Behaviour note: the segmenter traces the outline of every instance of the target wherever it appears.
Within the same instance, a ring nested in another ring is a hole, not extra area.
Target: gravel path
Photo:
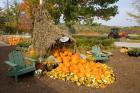
[[[140,43],[134,43],[122,42],[115,42],[114,44],[119,47],[129,47],[136,48],[140,48]]]
[[[0,41],[0,47],[3,46],[9,46],[9,45],[2,41]]]

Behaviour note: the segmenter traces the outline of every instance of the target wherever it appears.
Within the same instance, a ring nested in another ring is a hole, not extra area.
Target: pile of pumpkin
[[[13,45],[17,45],[18,43],[23,41],[23,39],[19,37],[11,37],[9,38],[8,39],[8,44]]]
[[[59,79],[64,80],[69,80],[76,83],[78,85],[84,85],[90,87],[94,87],[99,88],[99,87],[103,88],[110,84],[111,84],[115,81],[115,77],[111,68],[110,69],[107,65],[99,63],[95,63],[95,62],[91,60],[83,59],[80,57],[80,53],[72,53],[71,50],[64,48],[62,49],[60,49],[54,50],[53,55],[58,61],[59,63],[58,67],[49,72],[48,73],[48,74],[50,77]]]

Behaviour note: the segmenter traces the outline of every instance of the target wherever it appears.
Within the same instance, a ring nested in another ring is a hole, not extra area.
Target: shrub
[[[132,35],[134,34],[130,35],[129,34],[128,38],[134,40],[140,40],[140,35],[134,35],[136,34]]]
[[[114,39],[104,39],[106,40],[102,40],[102,45],[105,46],[109,46],[114,43]]]
[[[92,46],[97,45],[99,45],[101,48],[108,49],[107,47],[109,47],[114,43],[114,39],[109,39],[106,37],[100,37],[86,36],[74,36],[75,40],[76,38],[78,48],[80,51],[84,51],[91,50]]]
[[[128,55],[131,56],[135,56],[136,57],[140,56],[140,49],[136,48],[132,48],[134,49],[130,49],[128,52]]]
[[[24,47],[29,47],[31,44],[31,42],[24,41],[19,43],[18,42],[17,46]]]

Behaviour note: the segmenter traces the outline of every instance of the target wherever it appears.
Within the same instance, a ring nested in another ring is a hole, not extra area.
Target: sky
[[[138,26],[138,25],[135,21],[131,20],[127,20],[129,19],[133,19],[127,15],[127,12],[133,13],[137,13],[137,12],[132,5],[131,5],[134,0],[120,0],[117,2],[118,8],[118,10],[119,14],[118,14],[114,17],[110,18],[112,19],[108,21],[98,20],[97,21],[98,23],[102,23],[103,25],[116,26]],[[5,0],[0,0],[0,7],[4,7],[4,1],[7,1]]]
[[[3,5],[4,0],[0,0],[0,7],[4,7],[4,3]]]
[[[117,2],[118,10],[119,14],[118,14],[110,20],[108,21],[98,20],[97,22],[104,24],[102,25],[116,26],[138,26],[138,25],[135,21],[134,22],[132,18],[127,15],[127,12],[134,13],[136,13],[137,15],[137,13],[136,9],[132,6],[132,4],[134,0],[120,0]]]

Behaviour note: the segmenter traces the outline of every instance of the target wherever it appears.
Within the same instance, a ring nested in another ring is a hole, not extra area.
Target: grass
[[[140,43],[140,40],[125,40],[125,42],[136,43]]]
[[[130,36],[128,38],[132,40],[140,40],[140,35],[135,34],[131,34],[127,36]]]

